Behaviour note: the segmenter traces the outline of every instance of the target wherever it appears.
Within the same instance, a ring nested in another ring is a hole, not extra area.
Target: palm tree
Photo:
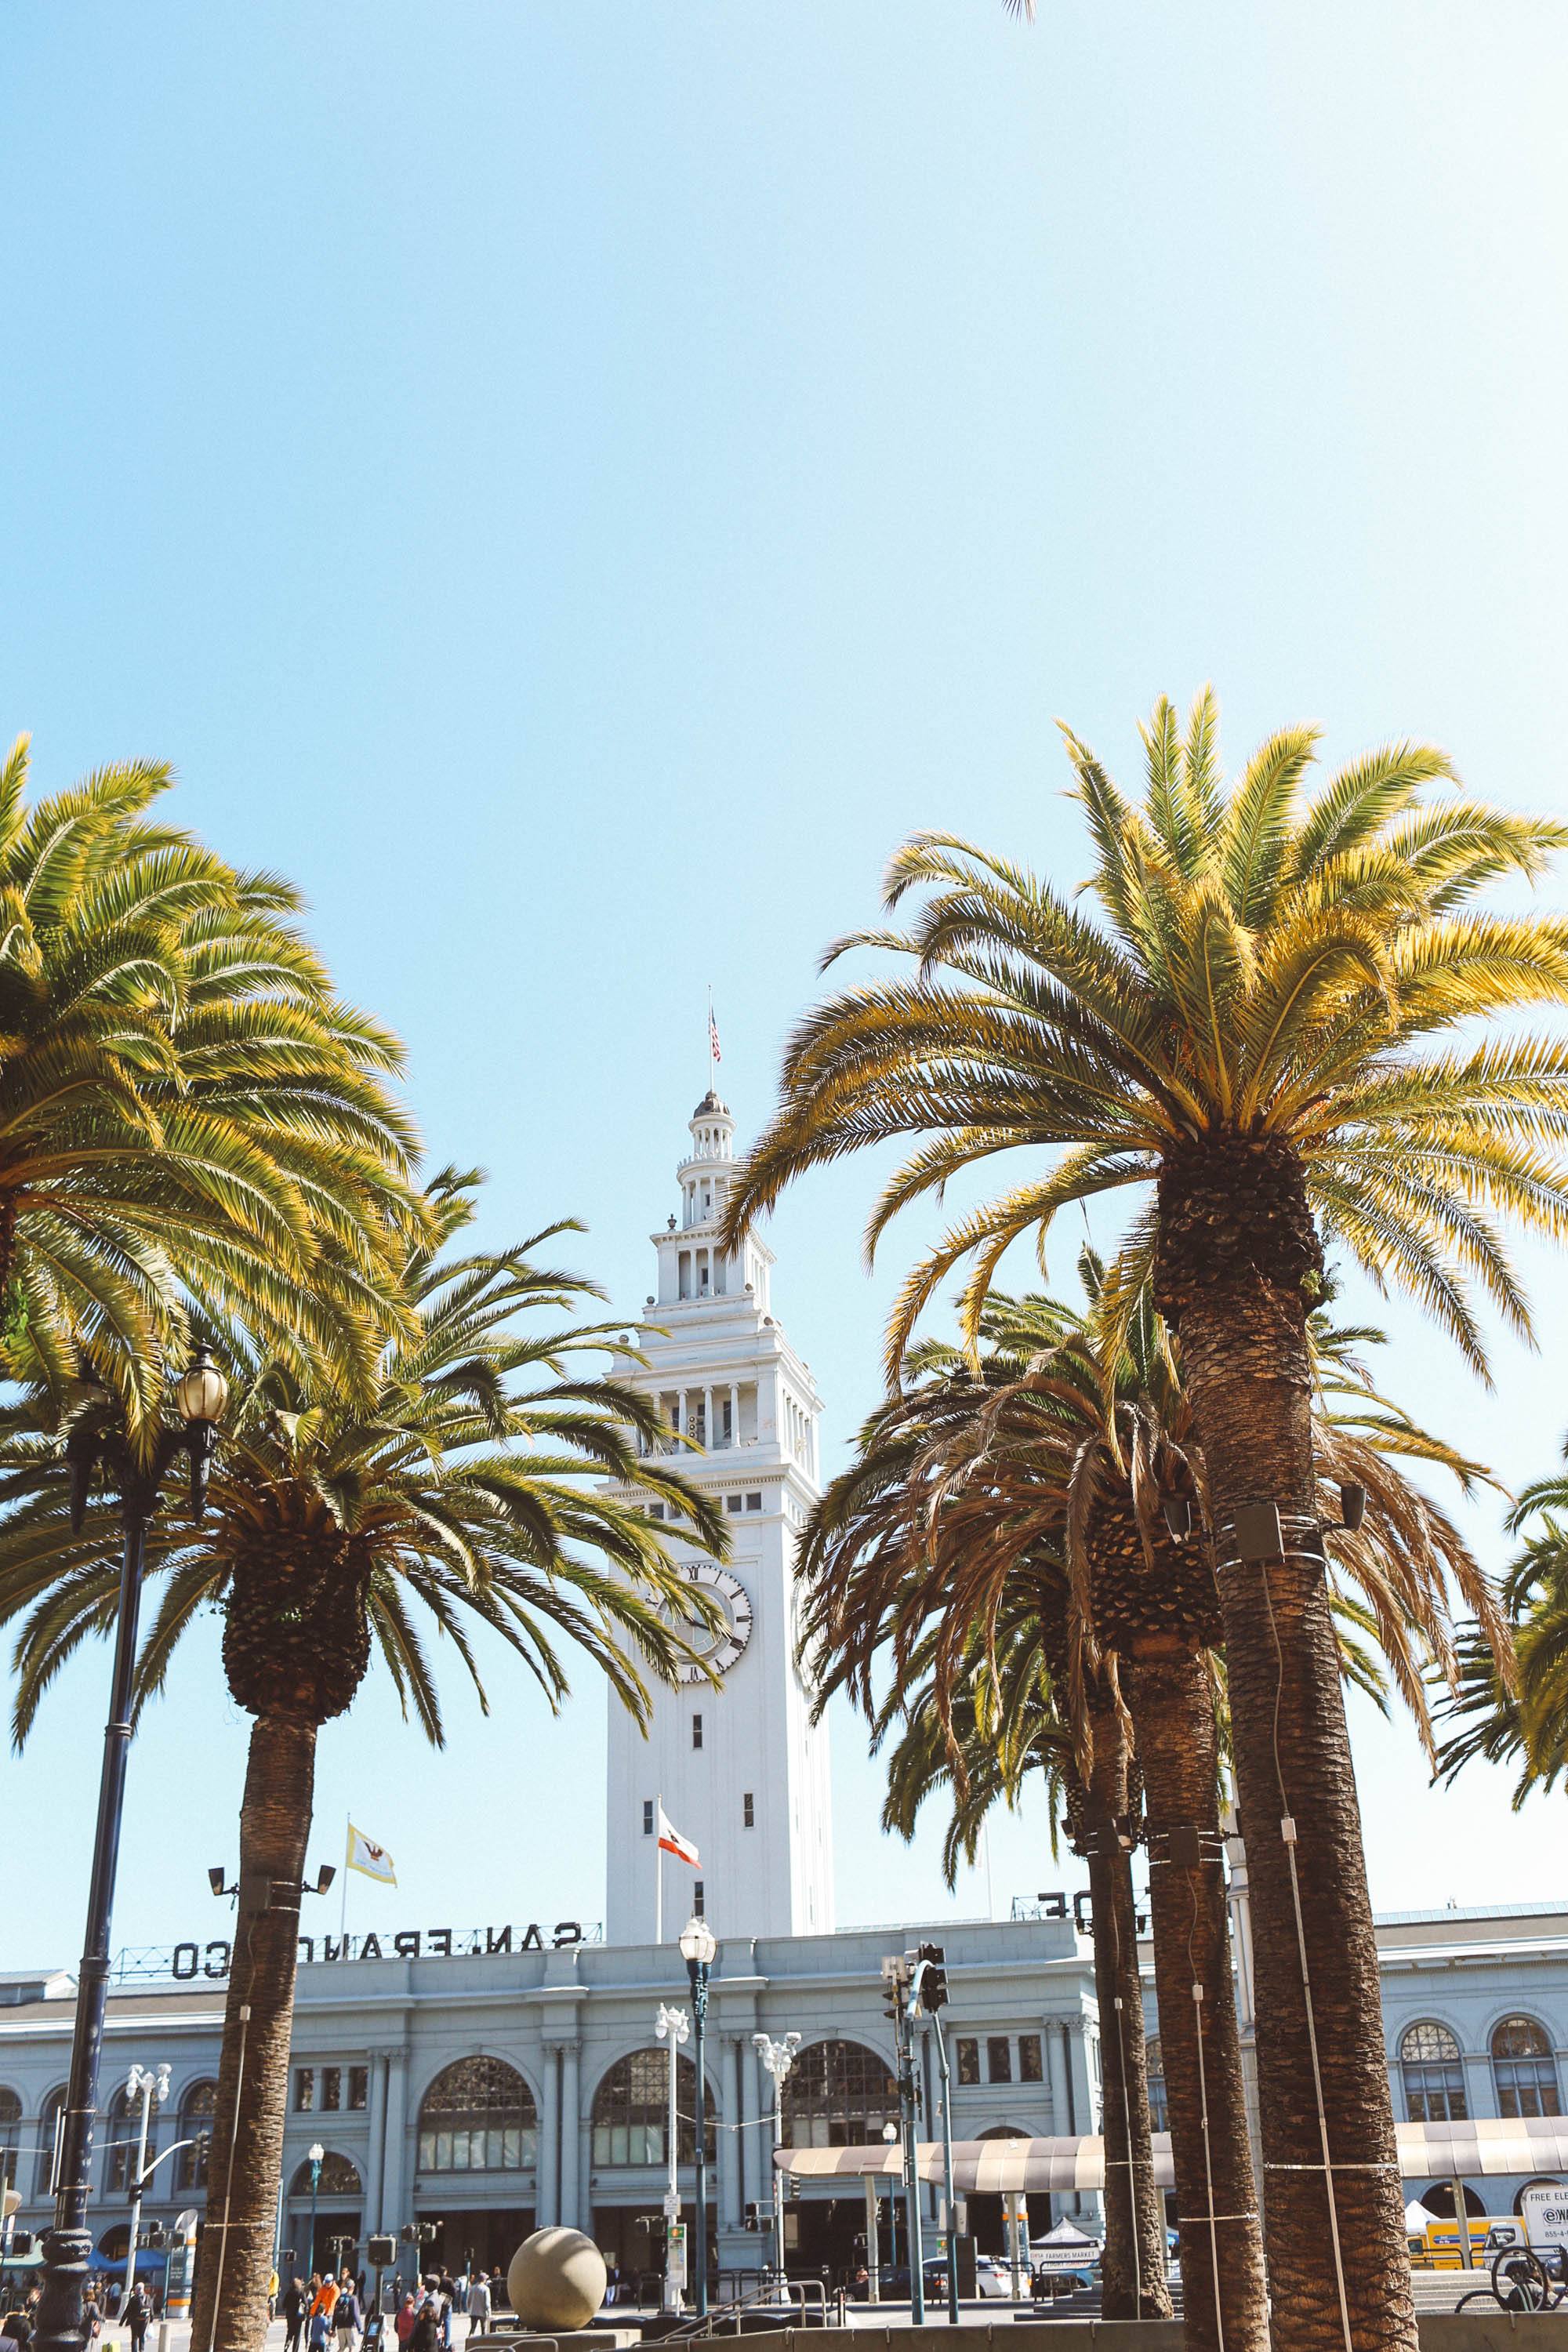
[[[1139,1829],[1140,1778],[1122,1715],[1097,1675],[1089,1676],[1087,1719],[1081,1696],[1070,1715],[1049,1666],[1037,1591],[1008,1600],[987,1640],[976,1630],[957,1679],[929,1676],[938,1629],[929,1629],[912,1653],[901,1691],[885,1705],[875,1726],[875,1746],[896,1723],[899,1734],[889,1752],[883,1826],[912,1842],[921,1805],[937,1790],[950,1789],[953,1811],[942,1844],[942,1873],[951,1889],[961,1860],[973,1864],[986,1816],[999,1800],[1015,1808],[1031,1771],[1044,1775],[1054,1853],[1061,1825],[1089,1870],[1091,1943],[1100,2019],[1103,2139],[1107,2153],[1102,2315],[1113,2318],[1170,2316],[1163,2201],[1155,2187],[1131,1853]]]
[[[1516,1675],[1512,1687],[1501,1673],[1485,1629],[1477,1625],[1463,1646],[1458,1681],[1439,1716],[1457,1727],[1437,1753],[1436,1776],[1447,1781],[1474,1759],[1520,1766],[1511,1805],[1517,1811],[1534,1790],[1550,1793],[1568,1771],[1568,1476],[1559,1472],[1525,1488],[1509,1517],[1509,1531],[1526,1539],[1503,1581],[1503,1597],[1512,1625]]]
[[[889,1334],[895,1364],[927,1298],[965,1260],[968,1328],[1011,1242],[1047,1235],[1058,1210],[1092,1196],[1152,1186],[1125,1256],[1126,1311],[1147,1278],[1180,1343],[1212,1496],[1238,1787],[1253,1888],[1268,2266],[1280,2347],[1415,2344],[1373,1926],[1318,1513],[1307,1318],[1322,1287],[1322,1240],[1331,1236],[1373,1281],[1409,1290],[1485,1370],[1474,1286],[1520,1331],[1530,1326],[1499,1220],[1559,1238],[1568,1225],[1561,1139],[1568,1125],[1568,1043],[1556,1036],[1446,1034],[1568,994],[1568,925],[1562,918],[1484,912],[1473,902],[1494,881],[1539,876],[1568,829],[1466,800],[1440,751],[1405,742],[1363,756],[1308,796],[1316,733],[1300,726],[1270,737],[1232,784],[1221,779],[1215,699],[1205,689],[1184,727],[1163,699],[1144,731],[1146,782],[1139,801],[1124,796],[1087,745],[1065,739],[1093,853],[1087,908],[1026,870],[948,835],[918,835],[891,861],[888,906],[924,894],[912,923],[843,940],[910,957],[913,973],[853,988],[816,1008],[786,1048],[781,1108],[730,1196],[731,1244],[792,1180],[816,1164],[892,1137],[923,1139],[885,1189],[869,1232],[973,1165],[1019,1149],[1034,1159],[1013,1189],[961,1222],[906,1286]]]
[[[239,1898],[210,2166],[214,2200],[193,2320],[195,2342],[246,2352],[262,2333],[280,2160],[302,1879],[320,1726],[347,1711],[375,1654],[434,1746],[444,1738],[434,1673],[417,1628],[421,1612],[450,1641],[488,1712],[474,1633],[486,1629],[521,1660],[552,1711],[568,1693],[562,1643],[584,1652],[640,1720],[649,1706],[644,1671],[667,1677],[696,1654],[690,1591],[645,1510],[593,1490],[594,1477],[613,1477],[663,1501],[694,1541],[721,1553],[725,1532],[712,1504],[638,1441],[664,1433],[652,1404],[578,1365],[615,1342],[613,1327],[573,1320],[593,1285],[534,1263],[534,1253],[569,1226],[557,1225],[500,1255],[446,1250],[471,1218],[477,1178],[447,1171],[428,1188],[427,1218],[435,1240],[417,1244],[402,1271],[406,1321],[383,1339],[376,1392],[367,1401],[328,1363],[304,1376],[247,1349],[231,1329],[221,1343],[235,1398],[211,1481],[210,1517],[193,1527],[157,1520],[149,1534],[148,1574],[162,1594],[137,1664],[138,1705],[163,1688],[180,1637],[209,1604],[222,1609],[224,1668],[234,1700],[254,1718],[240,1823]],[[16,1646],[16,1738],[25,1739],[45,1690],[78,1643],[110,1622],[114,1588],[107,1509],[73,1538],[59,1486],[60,1435],[39,1430],[38,1390],[9,1414],[0,1451],[10,1509],[0,1531],[0,1622],[26,1612]]]
[[[297,894],[273,876],[240,873],[149,810],[172,782],[166,767],[137,762],[100,771],[73,790],[26,803],[27,744],[22,738],[0,766],[0,1286],[9,1331],[27,1330],[39,1372],[64,1392],[80,1333],[121,1394],[133,1432],[154,1406],[156,1366],[186,1297],[216,1312],[237,1309],[287,1353],[314,1338],[363,1360],[390,1267],[387,1227],[406,1234],[412,1129],[383,1084],[402,1060],[395,1039],[335,997],[327,972],[296,929]]]
[[[1119,2053],[1102,2078],[1103,2129],[1111,2168],[1122,2168],[1128,2194],[1107,2193],[1102,2307],[1108,2318],[1169,2315],[1162,2210],[1153,2184],[1131,1856],[1136,1808],[1126,1717],[1111,1685],[1074,1643],[1068,1582],[1059,1557],[1041,1543],[1016,1559],[1008,1591],[1008,1690],[1029,1725],[1012,1775],[1048,1748],[1075,1849],[1089,1861],[1096,1987],[1105,2039]],[[855,1459],[819,1501],[804,1534],[798,1568],[805,1592],[801,1640],[821,1710],[837,1689],[847,1689],[871,1719],[879,1743],[926,1670],[934,1670],[930,1706],[921,1718],[921,1740],[941,1731],[963,1808],[972,1748],[952,1730],[953,1709],[965,1706],[999,1772],[1010,1744],[1002,1732],[995,1615],[977,1659],[940,1598],[940,1580],[931,1573],[930,1496],[941,1486],[942,1441],[963,1426],[968,1387],[939,1376],[876,1413],[863,1429]],[[877,1699],[876,1665],[889,1642],[894,1657],[886,1701]]]

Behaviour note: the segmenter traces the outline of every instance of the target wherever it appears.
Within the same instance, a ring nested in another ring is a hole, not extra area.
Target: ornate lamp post
[[[679,2315],[681,2309],[681,2293],[678,2272],[675,2232],[679,2218],[678,2124],[678,2048],[687,2038],[690,2025],[686,2011],[661,2003],[657,2013],[656,2032],[659,2040],[668,2040],[669,2059],[668,2135],[668,2179],[665,2200],[666,2249],[663,2311]]]
[[[155,2097],[160,2108],[168,2101],[171,2066],[164,2062],[153,2071],[133,2063],[129,2070],[126,2087],[129,2099],[141,2099],[140,2125],[131,2201],[130,2231],[123,2295],[123,2306],[128,2308],[134,2283],[142,2199],[147,2171],[147,2142],[152,2105]]]
[[[83,1524],[94,1473],[102,1468],[118,1492],[123,1543],[110,1711],[105,1735],[83,1956],[79,1968],[71,2056],[58,2158],[55,2223],[44,2239],[44,2277],[35,2338],[39,2352],[81,2352],[83,2292],[92,2244],[87,2219],[93,2128],[110,1962],[109,1942],[124,1791],[146,1525],[157,1507],[163,1478],[181,1453],[188,1457],[191,1511],[198,1518],[205,1509],[208,1465],[229,1391],[224,1377],[203,1347],[174,1387],[182,1423],[159,1428],[143,1452],[132,1448],[108,1391],[79,1414],[66,1444],[73,1530]]]
[[[706,1919],[693,1916],[679,1938],[679,1947],[687,1965],[694,2021],[695,2106],[695,2218],[696,2223],[695,2288],[697,2315],[701,2317],[708,2315],[708,2243],[705,2139],[705,2033],[710,1968],[717,1953],[717,1941]]]
[[[310,2236],[307,2267],[307,2276],[313,2275],[318,2268],[316,2257],[317,2210],[319,2185],[325,2152],[322,2143],[315,2142],[308,2148],[307,2155],[310,2168]]]
[[[774,2159],[772,2198],[776,2274],[782,2284],[785,2275],[783,2200],[783,2177],[775,2159],[783,2144],[782,2100],[784,2084],[793,2066],[803,2036],[792,2032],[777,2042],[764,2032],[755,2032],[752,2038],[762,2063],[773,2082],[773,2137]]]

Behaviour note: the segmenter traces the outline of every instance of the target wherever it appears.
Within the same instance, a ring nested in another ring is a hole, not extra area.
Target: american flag
[[[713,1011],[710,1004],[708,1022],[710,1050],[711,1060],[716,1064],[721,1060],[721,1055],[719,1034]]]

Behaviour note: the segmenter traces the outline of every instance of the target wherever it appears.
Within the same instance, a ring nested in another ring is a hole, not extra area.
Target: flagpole
[[[662,1943],[662,1830],[663,1816],[662,1795],[657,1800],[655,1859],[656,1866],[656,1927],[655,1940],[656,1946]]]
[[[352,1815],[345,1814],[345,1850],[340,1923],[340,1941],[346,1941],[346,1902],[349,1875],[349,1864],[353,1850]]]

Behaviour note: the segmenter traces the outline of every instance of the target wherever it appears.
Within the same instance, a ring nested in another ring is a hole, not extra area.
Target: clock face
[[[689,1583],[720,1602],[723,1614],[721,1624],[710,1633],[699,1628],[696,1637],[703,1662],[721,1674],[727,1673],[743,1654],[752,1634],[752,1607],[745,1587],[731,1573],[710,1561],[687,1563],[682,1573]],[[679,1681],[693,1685],[707,1679],[703,1665],[694,1661],[677,1670]]]

